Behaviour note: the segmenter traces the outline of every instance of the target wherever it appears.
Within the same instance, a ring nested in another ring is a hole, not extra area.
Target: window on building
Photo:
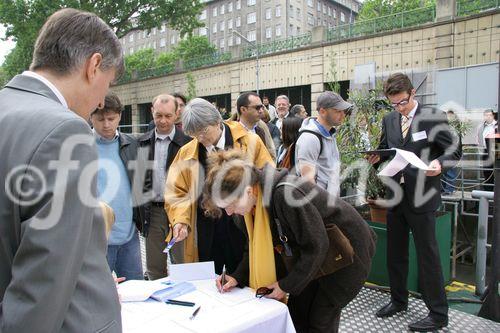
[[[129,54],[133,54],[134,52],[134,48],[132,47],[130,48],[129,49]]]
[[[322,8],[321,4],[318,0],[317,5],[317,11],[320,12],[321,12],[321,8]]]
[[[206,36],[207,34],[207,28],[205,27],[201,27],[199,30],[199,35],[202,36]]]
[[[164,47],[166,46],[166,42],[165,38],[161,38],[160,41],[160,48]]]
[[[129,35],[129,42],[133,42],[134,40],[134,34],[133,33]]]
[[[157,31],[157,29],[155,26],[152,31],[153,31],[153,35],[156,35]]]
[[[207,17],[207,10],[205,9],[201,12],[200,16],[200,20],[205,20]]]
[[[268,39],[272,38],[272,31],[271,27],[267,27],[266,30],[266,38]]]
[[[143,31],[142,32],[142,38],[145,39],[148,35],[147,31],[145,30]]]
[[[228,38],[228,47],[234,46],[233,45],[233,37],[232,36]]]
[[[288,32],[290,36],[293,36],[294,34],[294,27],[291,23],[289,26],[289,30]]]
[[[294,10],[292,5],[290,5],[289,8],[289,14],[290,18],[294,18]]]
[[[232,12],[233,10],[233,4],[234,3],[230,2],[228,4],[227,10],[228,12]]]
[[[213,13],[213,17],[217,17],[218,13],[218,8],[216,7],[214,7],[212,13]]]
[[[240,10],[241,8],[241,0],[237,0],[236,3],[236,10]]]
[[[307,0],[307,3],[308,7],[313,8],[313,0]]]
[[[173,35],[172,34],[170,44],[173,45],[176,43],[176,37],[177,36]]]
[[[166,25],[164,22],[161,26],[161,31],[162,33],[166,31]]]
[[[222,4],[220,7],[220,15],[224,15],[225,13],[225,4]]]
[[[251,42],[256,40],[256,30],[252,30],[247,32],[247,39]]]
[[[327,15],[325,14],[327,14],[327,9],[326,5],[323,5],[323,14]]]
[[[281,24],[277,24],[275,27],[275,36],[278,37],[282,35],[282,29]]]
[[[155,40],[153,43],[153,49],[156,49],[157,48],[157,44]]]
[[[266,20],[270,20],[272,15],[272,11],[271,8],[266,8],[265,13],[265,18]]]
[[[314,18],[313,14],[309,13],[307,15],[307,21],[308,25],[314,26]]]
[[[332,14],[332,8],[330,7],[328,7],[328,14],[331,18]]]
[[[301,31],[300,27],[297,26],[296,31],[297,35],[300,35]]]
[[[337,13],[336,9],[333,9],[333,16],[335,20],[337,17]]]
[[[345,22],[345,15],[342,11],[340,14],[340,18],[341,22]]]
[[[222,50],[225,46],[225,41],[224,39],[220,39],[219,42],[219,46]]]
[[[241,18],[239,15],[236,19],[235,24],[236,27],[240,27],[241,25]]]
[[[212,26],[212,33],[217,33],[217,23],[213,23]]]
[[[238,36],[236,36],[235,39],[235,43],[236,45],[240,45],[241,43],[241,38]]]
[[[228,19],[227,23],[228,29],[233,29],[233,19],[231,18],[232,19]]]
[[[254,12],[247,14],[247,24],[251,24],[256,22],[256,13]]]
[[[275,11],[275,17],[281,17],[281,5],[277,5]]]
[[[225,30],[225,21],[221,21],[219,24],[219,31],[221,31],[221,32]]]
[[[247,6],[254,6],[256,4],[256,0],[247,0]]]
[[[297,7],[296,10],[296,19],[299,21],[301,21],[301,11],[299,7]]]

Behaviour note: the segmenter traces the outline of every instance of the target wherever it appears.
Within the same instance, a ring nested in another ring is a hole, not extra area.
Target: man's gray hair
[[[187,134],[192,136],[201,131],[208,126],[216,125],[222,122],[222,118],[220,113],[214,105],[207,101],[201,98],[195,98],[186,105],[181,117],[183,126],[183,131]]]
[[[277,103],[276,101],[279,99],[285,99],[289,105],[290,103],[288,96],[284,95],[280,95],[276,97],[275,102],[275,103]]]
[[[101,70],[106,70],[114,68],[117,72],[115,77],[119,77],[124,69],[123,55],[121,45],[115,33],[106,23],[95,14],[70,8],[57,11],[50,16],[41,29],[35,44],[32,62],[30,66],[30,70],[45,69],[62,76],[70,74],[87,61],[95,53],[100,53],[102,57]]]

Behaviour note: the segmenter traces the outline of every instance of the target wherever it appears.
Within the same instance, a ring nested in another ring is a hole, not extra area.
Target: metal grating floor
[[[389,302],[391,296],[387,293],[366,288],[363,288],[356,298],[343,310],[339,330],[342,333],[377,333],[386,332],[390,333],[403,332],[409,332],[407,325],[426,316],[428,311],[423,301],[410,297],[408,310],[392,317],[383,319],[376,317],[374,313],[382,306]],[[500,323],[496,323],[461,311],[450,309],[449,314],[449,326],[437,332],[469,333],[467,332],[482,333],[500,332]],[[141,254],[144,271],[146,258],[143,237],[140,237],[141,243]]]
[[[342,312],[339,332],[357,332],[371,332],[375,333],[384,332],[409,332],[408,324],[423,318],[429,313],[423,301],[410,297],[408,310],[389,318],[379,318],[374,315],[376,311],[390,301],[390,295],[387,293],[366,288],[363,288],[358,295]],[[500,332],[500,323],[498,323],[460,311],[450,309],[449,314],[449,326],[437,332],[451,332],[464,333],[468,332],[481,333]]]

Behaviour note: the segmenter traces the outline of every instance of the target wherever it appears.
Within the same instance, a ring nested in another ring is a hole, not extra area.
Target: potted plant
[[[350,90],[349,95],[349,99],[354,105],[352,114],[347,118],[344,124],[337,129],[337,140],[341,157],[341,169],[344,173],[351,166],[364,157],[358,151],[377,149],[381,134],[381,125],[383,117],[388,113],[390,109],[383,96],[382,82],[378,82],[375,89]],[[349,193],[349,189],[355,189],[356,192],[365,192],[361,200],[357,200],[358,203],[364,204],[368,203],[370,207],[370,211],[375,214],[371,216],[371,220],[385,221],[386,208],[377,205],[375,200],[385,198],[386,192],[386,188],[378,176],[377,171],[372,165],[366,168],[366,164],[358,163],[360,167],[351,169],[347,176],[343,180],[342,187],[345,193]],[[360,174],[367,171],[367,175]],[[361,179],[362,184],[358,184]]]

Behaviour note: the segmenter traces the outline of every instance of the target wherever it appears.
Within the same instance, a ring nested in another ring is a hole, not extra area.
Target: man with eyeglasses
[[[240,95],[237,100],[237,113],[239,121],[246,130],[258,135],[265,145],[268,151],[275,161],[276,158],[276,149],[268,127],[261,119],[265,107],[262,103],[259,95],[254,92],[247,92]]]
[[[383,118],[381,139],[378,149],[397,148],[413,152],[429,165],[430,170],[424,171],[410,166],[406,167],[392,178],[401,187],[402,197],[399,203],[388,209],[387,218],[387,261],[391,293],[391,301],[376,312],[377,317],[385,318],[407,309],[408,303],[408,295],[407,286],[409,231],[412,231],[417,253],[419,285],[422,293],[422,297],[430,312],[425,318],[410,324],[409,329],[413,331],[434,331],[448,325],[448,306],[444,287],[444,283],[435,231],[435,214],[441,203],[440,188],[440,174],[446,169],[454,166],[461,157],[461,144],[458,138],[452,134],[445,116],[441,111],[423,109],[415,99],[415,90],[409,78],[400,72],[390,76],[384,85],[384,93],[394,110]],[[367,160],[373,164],[382,162],[380,155],[370,155]]]

